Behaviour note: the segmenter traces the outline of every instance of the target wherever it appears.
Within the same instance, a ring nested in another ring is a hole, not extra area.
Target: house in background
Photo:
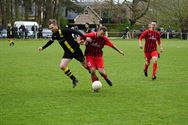
[[[86,23],[90,23],[88,24],[93,25],[99,24],[102,20],[102,18],[89,6],[88,6],[84,9],[83,13],[79,14],[74,20],[74,25],[82,25]]]

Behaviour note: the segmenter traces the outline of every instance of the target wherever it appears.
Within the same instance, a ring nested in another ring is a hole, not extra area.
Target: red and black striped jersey
[[[157,49],[157,42],[160,46],[160,33],[158,31],[152,30],[146,30],[140,35],[139,40],[143,40],[141,39],[145,38],[145,41],[144,52],[148,53],[154,51],[158,50]]]
[[[97,34],[97,32],[92,32],[84,35],[86,36],[84,37],[89,37],[93,40],[91,42],[87,42],[85,52],[85,56],[101,57],[103,54],[102,48],[103,49],[105,45],[112,47],[113,47],[113,45],[107,37],[105,36],[98,37]]]

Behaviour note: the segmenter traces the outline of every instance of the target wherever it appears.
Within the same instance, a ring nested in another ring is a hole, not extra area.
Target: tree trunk
[[[24,1],[25,11],[24,16],[26,21],[27,20],[29,19],[29,14],[30,10],[29,12],[30,8],[30,1],[26,0],[28,1]]]
[[[6,19],[6,25],[5,23],[6,27],[9,22],[10,24],[10,1],[8,0],[6,0],[6,6],[5,4],[3,5],[7,8],[5,9],[6,11],[5,15]]]
[[[14,6],[15,4],[14,8],[15,12],[15,16],[14,20],[17,21],[15,20],[20,20],[19,15],[19,8],[18,10],[19,7],[18,0],[15,0],[15,2]]]

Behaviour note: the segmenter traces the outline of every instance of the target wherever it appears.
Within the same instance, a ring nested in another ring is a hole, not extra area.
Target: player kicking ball
[[[112,86],[112,82],[108,77],[106,72],[104,68],[103,50],[101,49],[103,49],[105,45],[110,47],[112,48],[121,54],[124,55],[123,51],[119,50],[105,35],[105,33],[107,30],[107,28],[103,26],[96,32],[92,32],[84,35],[86,37],[86,41],[85,46],[86,46],[85,50],[85,54],[87,65],[87,66],[90,70],[92,83],[99,80],[97,76],[96,75],[96,70],[98,70],[98,71],[104,79],[108,84],[110,86]]]

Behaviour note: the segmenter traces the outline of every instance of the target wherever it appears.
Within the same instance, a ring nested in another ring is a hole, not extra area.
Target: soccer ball
[[[102,83],[99,81],[94,81],[92,84],[92,89],[96,92],[98,92],[102,87]]]

